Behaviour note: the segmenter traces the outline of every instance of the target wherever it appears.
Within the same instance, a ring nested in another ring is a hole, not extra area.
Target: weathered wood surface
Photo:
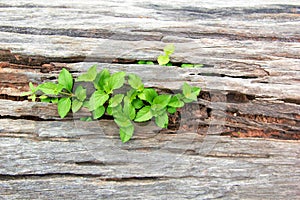
[[[0,182],[0,199],[217,199],[299,199],[300,165],[299,161],[300,111],[300,42],[300,2],[293,0],[288,1],[276,0],[265,2],[257,1],[187,1],[176,0],[171,3],[155,0],[141,2],[132,0],[99,2],[90,0],[82,2],[62,1],[14,1],[2,0],[0,4]],[[86,70],[93,62],[98,64],[98,69],[108,68],[112,71],[123,70],[140,75],[147,85],[175,93],[185,81],[203,88],[197,104],[189,105],[200,112],[195,116],[190,116],[187,110],[182,110],[181,126],[192,125],[191,131],[177,133],[159,130],[151,123],[146,126],[138,126],[133,140],[127,144],[120,144],[117,127],[109,120],[86,123],[78,121],[79,116],[70,114],[64,121],[59,118],[55,106],[43,103],[33,103],[20,96],[21,92],[28,90],[28,82],[39,83],[50,80],[55,81],[60,69],[66,66],[75,76]],[[161,52],[166,43],[175,43],[176,49],[171,61],[178,62],[204,63],[206,67],[197,69],[164,68],[157,66],[132,65],[135,60],[146,59],[154,60]],[[274,139],[260,139],[252,137],[262,137]],[[232,138],[227,135],[242,137]]]

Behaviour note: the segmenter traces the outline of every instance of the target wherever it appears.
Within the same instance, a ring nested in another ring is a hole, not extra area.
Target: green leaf
[[[160,95],[154,98],[153,103],[153,104],[157,104],[161,106],[162,108],[166,107],[171,99],[171,95],[163,94],[164,95]]]
[[[133,120],[135,118],[136,114],[136,112],[134,106],[130,103],[130,99],[126,96],[124,99],[124,104],[123,111],[125,115],[129,117],[130,120]]]
[[[118,72],[113,74],[112,74],[110,78],[108,80],[108,85],[106,86],[104,86],[104,88],[107,93],[111,93],[114,90],[120,88],[124,85],[125,79],[125,77],[126,73],[124,72]]]
[[[168,124],[168,116],[166,112],[163,113],[163,114],[156,117],[155,120],[157,126],[163,128],[167,128]]]
[[[151,107],[150,106],[146,106],[144,107],[137,112],[136,117],[134,120],[134,121],[139,122],[144,122],[150,120],[153,116],[151,111]]]
[[[51,98],[51,103],[56,104],[58,103],[58,98]]]
[[[75,98],[72,102],[72,112],[74,113],[78,111],[79,109],[80,111],[81,106],[82,108],[83,102],[76,99]]]
[[[32,102],[34,102],[36,101],[36,94],[33,94],[27,98],[32,100]]]
[[[168,66],[173,66],[173,63],[169,62],[165,65]]]
[[[195,66],[192,64],[183,64],[182,63],[181,68],[193,68]]]
[[[83,121],[88,121],[86,122],[91,121],[92,121],[92,118],[90,117],[81,117],[80,120]]]
[[[164,112],[168,112],[166,111],[167,109],[162,107],[162,106],[158,104],[155,104],[151,106],[151,111],[153,116],[156,117],[163,114]]]
[[[134,74],[129,74],[128,77],[129,77],[128,82],[130,86],[138,91],[142,91],[144,88],[144,84],[142,82],[141,78],[138,76]]]
[[[154,62],[150,61],[147,61],[146,64],[149,65],[154,65]]]
[[[35,92],[36,91],[36,87],[33,87],[35,86],[31,83],[33,82],[29,82],[29,86],[32,92]]]
[[[112,107],[108,107],[107,106],[106,111],[108,115],[113,115],[113,111]]]
[[[159,64],[159,65],[163,65],[167,64],[170,60],[168,55],[161,55],[159,56],[158,56],[157,60]]]
[[[184,102],[180,100],[178,96],[172,96],[171,100],[169,101],[168,106],[175,107],[175,108],[179,108],[184,106]]]
[[[129,90],[126,94],[127,98],[128,97],[130,101],[131,103],[135,98],[136,100],[136,97],[138,93],[136,89],[133,89]]]
[[[84,101],[85,100],[87,95],[86,94],[86,89],[84,88],[80,85],[76,88],[75,93],[75,95],[77,98],[78,99],[81,101]]]
[[[58,112],[61,118],[63,118],[67,115],[71,108],[71,102],[70,98],[61,98],[58,102]]]
[[[105,93],[102,91],[95,91],[90,98],[89,103],[89,110],[92,111],[103,105],[109,98],[109,95]]]
[[[69,71],[64,68],[63,68],[60,73],[58,77],[58,83],[62,85],[64,88],[70,92],[72,91],[73,83],[73,78]]]
[[[152,88],[147,88],[143,90],[144,91],[137,96],[142,100],[144,100],[150,103],[152,103],[153,99],[158,96],[157,92]]]
[[[53,83],[54,82],[47,82],[42,84],[41,83],[38,87],[38,90],[40,90],[44,93],[48,95],[57,95],[62,91],[63,87],[62,85]]]
[[[186,83],[184,83],[182,90],[183,90],[183,94],[185,98],[183,100],[184,102],[189,103],[195,101],[197,101],[197,97],[199,94],[201,89],[199,87],[195,87],[191,86]]]
[[[167,110],[170,114],[173,114],[178,110],[174,107],[168,107]]]
[[[140,60],[139,59],[138,64],[146,64],[147,61],[143,60]]]
[[[77,81],[91,82],[94,81],[97,75],[97,68],[96,70],[97,65],[93,65],[93,66],[89,68],[87,72],[79,76],[76,80]]]
[[[201,90],[201,88],[197,87],[192,87],[192,93],[193,93],[198,96]]]
[[[120,127],[127,127],[133,124],[131,122],[126,116],[122,117],[119,117],[114,119],[115,123]]]
[[[122,100],[123,100],[124,94],[118,94],[110,98],[109,103],[109,107],[115,107],[120,104],[121,104]]]
[[[89,108],[90,106],[89,101],[84,101],[82,106],[86,108]]]
[[[97,108],[93,111],[93,117],[94,119],[98,119],[98,118],[102,117],[105,112],[105,107],[103,106],[101,106]]]
[[[47,99],[41,99],[41,102],[46,103],[50,103],[51,101],[51,99],[49,98],[45,98]]]
[[[131,123],[131,125],[127,127],[120,127],[120,138],[123,143],[124,143],[128,141],[132,138],[134,131],[134,127]]]
[[[174,53],[175,49],[175,48],[174,44],[169,44],[165,46],[164,49],[165,54],[169,56],[170,55]]]
[[[109,71],[107,69],[103,69],[100,73],[98,73],[94,81],[94,85],[96,89],[100,90],[104,90],[104,86],[107,87],[108,83],[108,81],[110,77],[111,76]]]
[[[132,106],[133,104],[134,108],[139,109],[143,107],[144,106],[144,102],[140,99],[135,99],[132,101]]]

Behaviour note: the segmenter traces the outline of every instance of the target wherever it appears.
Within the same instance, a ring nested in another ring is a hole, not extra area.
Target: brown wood
[[[249,1],[174,1],[170,4],[155,0],[143,1],[87,1],[81,2],[63,1],[59,2],[45,1],[13,1],[3,0],[0,4],[0,144],[0,199],[210,199],[214,198],[229,199],[299,199],[300,165],[299,161],[300,113],[300,48],[299,2],[295,0],[286,1],[278,0],[263,2],[257,0]],[[117,126],[109,119],[85,123],[78,120],[80,116],[88,115],[85,111],[59,119],[55,105],[37,102],[30,102],[20,94],[28,89],[28,82],[38,84],[47,81],[56,81],[59,71],[63,68],[70,70],[75,77],[84,72],[96,62],[98,71],[107,67],[112,73],[121,70],[141,76],[147,87],[154,87],[161,91],[177,93],[184,82],[203,88],[197,102],[189,105],[180,111],[181,118],[176,118],[168,130],[160,130],[152,122],[136,126],[135,135],[129,143],[123,144],[119,140]],[[184,69],[175,66],[167,67],[133,64],[138,60],[155,60],[167,43],[173,43],[177,49],[170,59],[175,63],[204,63],[204,68]]]

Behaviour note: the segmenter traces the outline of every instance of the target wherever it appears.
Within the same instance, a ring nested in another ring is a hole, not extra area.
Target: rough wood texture
[[[63,1],[14,1],[2,0],[0,4],[0,184],[0,199],[285,199],[299,199],[300,163],[300,148],[299,144],[300,130],[300,25],[300,4],[297,0],[245,1],[190,1],[176,0],[171,3],[156,0],[142,1],[132,0],[103,2],[88,0],[83,2]],[[152,123],[137,126],[133,141],[122,145],[118,138],[118,130],[111,120],[83,123],[78,121],[79,115],[70,115],[64,120],[60,119],[54,105],[28,102],[25,97],[20,97],[21,92],[28,90],[28,82],[39,83],[50,80],[55,82],[60,68],[67,67],[76,77],[94,63],[98,63],[98,69],[109,68],[112,72],[122,70],[140,75],[148,86],[175,93],[185,81],[201,87],[202,91],[197,102],[182,110],[178,132],[157,129]],[[167,43],[174,43],[177,49],[171,59],[176,63],[202,63],[205,67],[196,69],[183,69],[176,67],[145,66],[133,64],[139,59],[155,60]],[[190,126],[190,131],[183,131],[184,126]],[[196,111],[192,116],[190,110]]]

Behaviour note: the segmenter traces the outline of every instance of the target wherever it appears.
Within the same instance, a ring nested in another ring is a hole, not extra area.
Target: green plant
[[[170,55],[172,55],[173,54],[175,50],[175,46],[173,44],[169,44],[165,46],[164,49],[164,53],[163,55],[159,55],[157,59],[157,61],[159,64],[160,65],[165,66],[172,65],[172,63],[170,63]]]
[[[144,122],[155,118],[156,125],[162,128],[167,128],[168,124],[168,115],[176,112],[177,108],[183,107],[185,103],[196,101],[200,92],[200,88],[191,86],[185,82],[182,88],[182,93],[173,95],[169,94],[158,94],[156,90],[152,88],[145,88],[143,83],[140,77],[134,74],[127,74],[121,71],[111,74],[107,69],[103,69],[101,72],[97,73],[96,64],[85,73],[77,77],[75,81],[79,83],[86,82],[93,86],[93,92],[88,96],[87,89],[81,85],[75,84],[71,73],[63,68],[58,77],[58,83],[49,82],[43,83],[35,87],[30,82],[29,84],[31,91],[23,94],[29,96],[34,102],[37,97],[43,102],[57,103],[58,113],[62,119],[71,111],[75,113],[84,107],[91,112],[91,117],[87,117],[81,118],[81,120],[88,121],[101,118],[104,114],[112,116],[115,122],[120,128],[119,134],[122,142],[127,142],[132,136],[134,132],[134,122]],[[125,85],[130,86],[129,89],[122,93],[117,92]],[[77,85],[75,89],[73,85]]]
[[[169,44],[164,47],[164,54],[158,56],[157,59],[158,64],[162,66],[172,66],[175,64],[170,61],[170,56],[174,53],[175,49],[175,48],[174,44]],[[182,68],[197,68],[205,66],[202,64],[196,64],[184,63],[179,66]],[[154,65],[154,61],[140,60],[136,63],[140,64],[149,65]]]

